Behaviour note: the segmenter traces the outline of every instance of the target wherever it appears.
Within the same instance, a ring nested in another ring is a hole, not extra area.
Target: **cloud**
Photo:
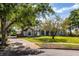
[[[55,6],[53,9],[53,10],[58,13],[62,13],[64,11],[68,9],[69,8],[64,7],[66,8],[57,9]]]
[[[74,4],[73,6],[69,7],[64,7],[60,9],[58,9],[55,7],[53,7],[53,10],[57,13],[64,13],[62,12],[67,11],[77,9],[79,8],[79,4]]]

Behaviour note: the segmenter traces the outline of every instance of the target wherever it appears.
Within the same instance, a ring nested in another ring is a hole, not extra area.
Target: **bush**
[[[16,31],[14,30],[12,30],[11,35],[14,36],[16,35]]]

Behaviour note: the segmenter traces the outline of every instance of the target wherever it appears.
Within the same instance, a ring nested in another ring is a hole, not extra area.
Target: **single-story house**
[[[40,30],[33,27],[29,27],[22,31],[23,33],[21,35],[21,30],[19,34],[17,31],[18,34],[16,35],[22,36],[26,36],[31,37],[36,36],[40,36],[41,34]]]
[[[17,35],[22,36],[26,36],[30,37],[37,36],[50,36],[54,35],[54,33],[49,31],[38,29],[40,28],[31,27],[30,27],[26,28],[26,29],[22,31],[24,33],[21,34],[21,31],[17,31]],[[55,34],[58,35],[62,33],[60,33]],[[19,33],[18,34],[18,32],[19,32]]]
[[[28,28],[23,31],[23,36],[34,36],[35,34],[35,32],[33,28]]]

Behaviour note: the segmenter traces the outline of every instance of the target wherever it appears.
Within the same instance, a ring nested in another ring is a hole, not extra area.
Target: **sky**
[[[54,3],[52,4],[53,3],[50,4],[55,12],[63,19],[67,18],[70,14],[71,11],[75,9],[78,9],[79,8],[79,4],[73,3]]]

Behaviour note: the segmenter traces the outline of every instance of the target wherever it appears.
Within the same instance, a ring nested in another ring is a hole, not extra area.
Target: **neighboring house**
[[[22,35],[21,32],[22,30],[18,31],[17,32],[18,35],[23,36],[33,37],[34,36],[43,36],[41,35],[46,36],[50,36],[54,35],[54,33],[50,31],[43,30],[38,26],[34,26],[36,27],[29,27],[24,30],[23,29],[23,33]],[[68,29],[66,33],[62,32],[64,31],[59,30],[56,34],[57,35],[68,35],[69,34],[69,30]],[[76,32],[75,31],[76,27],[75,29],[72,29],[72,32]],[[78,32],[79,32],[79,28],[78,31],[76,30]]]
[[[20,33],[16,35],[23,36],[29,36],[27,37],[39,36],[41,35],[40,29],[36,27],[30,27],[26,28],[24,31],[23,29],[23,34]],[[21,31],[20,30],[20,32],[21,32]],[[17,33],[18,33],[18,32],[17,31]]]
[[[74,25],[71,29],[71,30],[72,35],[76,36],[74,35],[78,36],[79,34],[79,27],[75,26]],[[65,36],[66,35],[68,35],[69,37],[70,33],[70,29],[67,29],[66,32]]]
[[[17,31],[17,34],[20,36],[26,36],[30,37],[37,36],[43,36],[41,35],[46,36],[50,36],[55,34],[53,32],[45,31],[47,30],[42,30],[38,27],[28,27],[30,28],[26,28],[23,32],[23,34],[21,34],[21,31]],[[61,33],[59,34],[58,32],[58,35],[62,34]],[[57,35],[57,34],[56,34],[56,35]]]
[[[23,36],[34,36],[35,34],[35,32],[33,28],[28,28],[23,31]]]
[[[75,28],[72,30],[72,34],[78,36],[79,36],[79,28]]]

